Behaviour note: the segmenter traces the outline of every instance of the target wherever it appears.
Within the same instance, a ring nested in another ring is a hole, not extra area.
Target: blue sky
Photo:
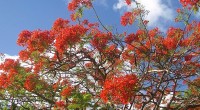
[[[44,30],[46,29],[50,29],[54,21],[58,18],[69,18],[69,13],[67,10],[67,0],[0,0],[0,39],[1,37],[0,44],[0,53],[5,53],[11,55],[17,55],[22,48],[16,45],[16,41],[20,32],[25,29],[31,30],[40,29]],[[175,12],[173,9],[177,8],[177,6],[180,6],[177,0],[139,0],[150,12],[148,17],[146,18],[150,20],[150,28],[155,26],[159,27],[164,30],[172,23],[169,21],[173,21],[173,17],[175,16]],[[128,7],[128,6],[124,4],[124,0],[96,0],[95,5],[97,12],[100,17],[101,21],[105,24],[111,25],[120,30],[123,30],[120,27],[120,15],[124,12],[122,11],[127,11],[134,7],[133,5]],[[84,16],[92,21],[97,21],[92,11],[91,11],[86,11]],[[124,28],[125,30],[128,28]]]
[[[12,55],[16,55],[21,48],[16,45],[16,41],[20,32],[25,29],[31,30],[38,29],[50,29],[52,24],[56,18],[57,19],[59,17],[66,18],[68,14],[66,10],[66,3],[62,0],[0,0],[0,39],[1,37],[0,44],[0,52],[2,53],[6,53]]]

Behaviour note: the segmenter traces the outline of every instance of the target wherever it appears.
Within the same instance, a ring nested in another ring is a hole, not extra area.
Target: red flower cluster
[[[81,25],[74,25],[76,26],[67,27],[61,30],[60,31],[59,35],[56,37],[56,41],[55,46],[58,51],[62,53],[65,50],[70,46],[68,45],[72,45],[80,41],[82,36],[84,36],[84,33],[85,35],[88,29],[84,27]]]
[[[127,44],[131,44],[133,41],[137,41],[139,39],[138,36],[137,36],[133,33],[129,34],[125,39],[125,41]]]
[[[19,65],[19,61],[18,60],[10,59],[5,59],[4,64],[3,62],[0,66],[0,70],[1,70],[5,71],[3,72],[14,73],[12,72],[17,73],[17,70],[16,70]]]
[[[101,32],[97,33],[94,37],[92,41],[91,39],[91,44],[96,48],[101,51],[102,51],[103,47],[104,49],[105,47],[108,42],[108,41],[112,39],[112,33],[99,33]]]
[[[38,62],[34,64],[34,69],[33,69],[35,74],[39,73],[39,72],[44,66],[44,62],[42,61],[38,61]]]
[[[164,39],[163,44],[166,48],[166,49],[171,50],[171,49],[175,49],[178,43],[178,41],[183,35],[183,31],[181,29],[177,28],[174,28],[173,27],[169,28],[169,30],[167,32],[167,37]]]
[[[5,88],[9,86],[13,81],[18,72],[17,70],[19,66],[19,62],[18,60],[10,59],[5,59],[4,64],[3,62],[0,66],[0,70],[2,70],[2,72],[0,72],[0,88]]]
[[[0,89],[7,88],[9,84],[9,80],[7,76],[7,75],[2,73],[1,75],[0,73]]]
[[[71,20],[74,21],[78,18],[80,17],[75,13],[72,13],[70,16]]]
[[[71,11],[73,11],[77,9],[79,5],[83,5],[89,8],[90,7],[92,6],[91,0],[73,0],[69,3],[68,8],[68,10]]]
[[[108,48],[105,49],[105,53],[109,54],[107,55],[109,56],[113,57],[112,58],[120,52],[117,48],[118,47],[114,44],[111,45],[106,47]]]
[[[64,107],[65,106],[65,102],[63,101],[58,101],[54,104],[58,107]]]
[[[104,84],[103,90],[101,91],[100,96],[101,97],[103,101],[107,102],[109,100],[114,102],[112,103],[121,103],[126,104],[130,101],[131,97],[135,94],[135,91],[134,91],[136,87],[137,79],[136,75],[134,74],[131,74],[127,75],[118,77],[114,77],[106,80]]]
[[[32,32],[25,30],[23,31],[19,34],[19,39],[18,37],[17,44],[20,46],[26,46],[28,50],[32,52],[33,51],[38,51],[42,52],[52,43],[54,38],[51,35],[49,31],[45,31],[37,30]]]
[[[135,63],[135,55],[134,54],[129,52],[129,50],[133,50],[134,47],[130,45],[127,45],[128,48],[130,48],[126,51],[122,53],[122,56],[123,60],[129,61],[130,64],[134,65]]]
[[[18,45],[21,46],[26,46],[27,44],[27,42],[31,36],[31,32],[27,30],[23,30],[25,31],[22,31],[19,35],[17,42]]]
[[[179,28],[170,27],[167,32],[167,37],[173,37],[177,39],[181,37],[182,37],[183,33],[183,31]]]
[[[187,39],[182,39],[180,42],[180,46],[185,47],[191,44],[191,40],[192,42],[191,38],[185,38]]]
[[[19,56],[20,60],[25,61],[29,59],[31,55],[32,54],[28,51],[26,50],[22,50],[19,52]]]
[[[159,29],[157,28],[155,28],[151,30],[148,32],[148,34],[150,38],[150,40],[154,39],[155,36],[159,33]]]
[[[144,13],[144,10],[139,9],[135,9],[131,12],[125,12],[123,16],[121,16],[121,21],[120,22],[122,26],[125,26],[129,24],[130,25],[132,25],[134,22],[137,16],[141,14],[142,13]],[[144,25],[145,23],[145,25],[149,22],[145,20]]]
[[[177,44],[176,40],[173,38],[168,37],[164,39],[163,44],[166,48],[166,49],[171,50],[171,49],[175,49]]]
[[[38,76],[36,74],[32,74],[28,76],[27,77],[24,83],[24,88],[28,90],[29,91],[31,91],[35,89],[37,81],[38,81],[37,78],[38,80]]]
[[[60,96],[70,96],[71,92],[73,91],[73,87],[69,86],[66,87],[62,90],[60,94],[62,95]]]
[[[184,57],[185,61],[189,61],[194,57],[190,54],[188,55],[187,55]]]
[[[196,5],[199,1],[200,0],[180,0],[180,2],[184,7],[188,6],[192,6]]]
[[[53,26],[52,30],[53,28],[53,31],[59,32],[62,28],[63,30],[64,28],[69,26],[69,23],[70,21],[62,19],[63,18],[59,18],[54,22]]]
[[[132,0],[125,0],[128,6],[129,5],[130,5]]]
[[[126,26],[127,24],[131,24],[129,25],[133,24],[134,20],[135,20],[132,12],[126,12],[126,14],[125,12],[123,16],[121,16],[121,24],[122,26]]]

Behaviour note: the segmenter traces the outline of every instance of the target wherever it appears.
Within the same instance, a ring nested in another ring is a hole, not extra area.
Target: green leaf
[[[91,94],[84,94],[83,96],[83,100],[86,102],[90,101],[92,96]]]
[[[35,88],[39,90],[43,88],[44,87],[40,84],[37,84],[36,86],[37,87]]]
[[[199,10],[197,6],[194,6],[193,9],[195,15],[198,11]]]
[[[79,104],[72,104],[68,106],[68,109],[77,109],[81,108],[81,105]]]

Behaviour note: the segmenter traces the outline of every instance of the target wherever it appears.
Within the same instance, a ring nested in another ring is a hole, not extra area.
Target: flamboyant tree
[[[152,109],[156,110],[161,109],[196,109],[200,108],[200,26],[200,22],[191,19],[191,14],[198,11],[200,4],[200,0],[179,0],[184,7],[177,9],[178,15],[174,22],[182,22],[186,24],[182,27],[170,27],[164,35],[157,27],[150,29],[148,27],[148,22],[144,17],[146,12],[138,2],[134,0],[124,0],[128,5],[133,4],[136,6],[132,11],[125,12],[120,21],[122,26],[132,25],[136,20],[139,25],[139,29],[129,33],[125,32],[120,34],[106,28],[98,18],[98,23],[92,23],[82,18],[83,9],[87,8],[95,10],[92,3],[93,0],[72,0],[68,5],[68,10],[72,12],[70,20],[59,18],[53,24],[52,29],[48,30],[35,30],[33,31],[25,30],[20,33],[17,42],[18,45],[25,48],[19,52],[19,59],[5,59],[0,66],[0,107],[15,109],[53,109],[57,110],[72,109],[135,109],[143,109],[147,110]]]

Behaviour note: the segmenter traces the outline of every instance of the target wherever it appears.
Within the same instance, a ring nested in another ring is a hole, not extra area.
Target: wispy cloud
[[[5,59],[18,59],[20,57],[18,56],[13,56],[6,54],[2,55],[1,56],[0,63],[4,62]]]
[[[146,19],[150,21],[149,24],[151,26],[161,26],[163,29],[162,25],[166,23],[163,23],[161,21],[165,22],[170,21],[172,21],[175,15],[175,14],[169,5],[169,3],[167,4],[165,4],[161,1],[163,0],[135,0],[140,3],[144,6],[145,10],[148,10],[149,12],[149,13],[146,18]],[[113,9],[119,11],[130,11],[134,8],[136,7],[134,3],[132,3],[129,7],[125,2],[125,0],[118,0],[118,2],[117,3],[113,5]]]

